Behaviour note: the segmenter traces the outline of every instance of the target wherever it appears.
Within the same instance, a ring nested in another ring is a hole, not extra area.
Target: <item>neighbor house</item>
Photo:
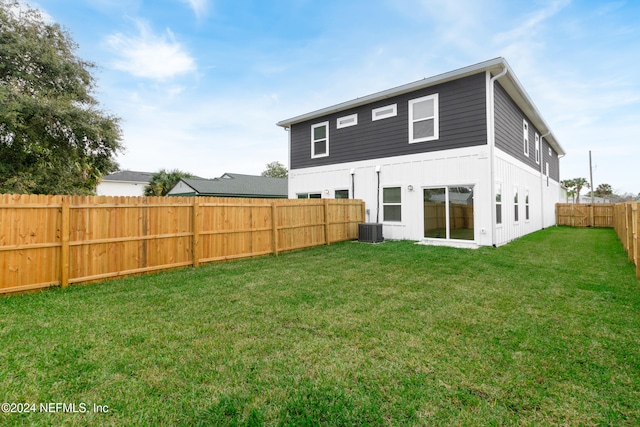
[[[145,186],[148,185],[153,175],[151,172],[126,171],[119,171],[109,175],[104,176],[96,188],[96,195],[113,196],[143,196]]]
[[[230,173],[225,173],[221,177],[213,179],[189,178],[182,178],[168,193],[169,196],[202,196],[225,197],[262,198],[288,198],[287,178],[278,178]]]
[[[496,58],[488,61],[294,117],[277,123],[289,133],[289,198],[323,197],[328,198],[350,197],[365,200],[367,222],[383,223],[384,238],[419,240],[427,243],[469,247],[499,245],[555,223],[555,203],[560,201],[559,158],[566,154],[504,58]]]

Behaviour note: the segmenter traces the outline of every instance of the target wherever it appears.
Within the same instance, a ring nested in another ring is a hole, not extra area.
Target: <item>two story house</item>
[[[555,203],[560,201],[560,184],[559,159],[566,153],[503,57],[487,61],[294,117],[276,123],[289,132],[289,198],[356,198],[366,201],[367,222],[383,223],[384,238],[417,240],[427,243],[464,247],[497,246],[555,223]]]

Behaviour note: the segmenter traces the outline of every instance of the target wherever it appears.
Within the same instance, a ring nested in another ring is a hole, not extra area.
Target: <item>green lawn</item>
[[[404,241],[376,245],[348,242],[280,255],[181,270],[0,299],[0,402],[41,403],[87,404],[88,413],[0,413],[0,425],[292,425],[571,425],[640,425],[640,284],[613,230],[552,228],[525,237],[503,247],[471,250],[423,246]],[[93,404],[107,406],[108,413],[93,413]]]

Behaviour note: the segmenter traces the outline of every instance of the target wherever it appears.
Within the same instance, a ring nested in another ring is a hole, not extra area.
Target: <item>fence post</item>
[[[329,199],[324,199],[324,227],[325,241],[326,245],[330,245],[329,226]]]
[[[589,206],[589,227],[595,227],[594,218],[594,206],[595,205],[591,204]]]
[[[278,256],[278,239],[277,216],[277,206],[276,201],[272,201],[271,205],[272,233],[272,250],[274,255]]]
[[[61,255],[60,259],[61,275],[61,286],[64,287],[68,286],[69,282],[69,245],[70,223],[70,205],[68,197],[62,197],[61,222]]]
[[[193,207],[192,223],[193,231],[192,250],[193,262],[193,267],[199,267],[200,257],[200,206],[197,195],[195,198],[194,196]]]

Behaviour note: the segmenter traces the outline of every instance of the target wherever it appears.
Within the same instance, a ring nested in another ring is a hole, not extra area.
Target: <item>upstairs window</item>
[[[352,114],[352,115],[341,117],[337,119],[336,125],[337,129],[343,128],[351,126],[354,126],[358,124],[358,114]]]
[[[540,138],[538,133],[535,133],[535,159],[537,164],[540,164],[540,153],[541,155],[540,148]]]
[[[409,101],[409,143],[415,143],[439,139],[438,94],[431,95]]]
[[[329,155],[329,124],[330,123],[326,122],[316,124],[311,127],[311,157],[313,158],[324,157]]]
[[[397,114],[397,104],[394,104],[386,106],[377,108],[372,110],[372,121],[380,120],[396,116]]]
[[[529,155],[529,126],[527,121],[523,119],[523,149],[524,155],[528,157]]]

